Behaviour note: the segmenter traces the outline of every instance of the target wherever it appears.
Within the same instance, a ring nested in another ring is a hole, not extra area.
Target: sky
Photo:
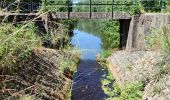
[[[75,3],[76,3],[82,0],[71,0]]]

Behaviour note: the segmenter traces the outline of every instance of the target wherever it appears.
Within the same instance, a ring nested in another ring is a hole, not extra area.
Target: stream
[[[81,57],[80,58],[80,62],[78,66],[77,72],[76,72],[74,77],[72,91],[72,95],[71,99],[74,100],[105,100],[103,99],[107,97],[107,95],[105,95],[101,87],[101,80],[103,75],[104,77],[105,73],[105,72],[103,68],[98,64],[96,60],[96,56],[101,52],[102,48],[102,43],[101,38],[96,36],[91,33],[86,32],[76,29],[74,29],[74,34],[71,40],[71,44],[73,45],[80,50]]]

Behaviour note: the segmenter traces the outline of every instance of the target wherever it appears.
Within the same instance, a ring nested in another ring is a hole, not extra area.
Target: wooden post
[[[90,19],[92,16],[92,0],[90,0],[89,11],[90,9]]]
[[[67,1],[68,11],[68,20],[70,17],[70,0]]]
[[[114,4],[114,0],[112,0],[112,20],[113,18],[113,13],[114,11],[113,12],[114,8],[113,10]]]

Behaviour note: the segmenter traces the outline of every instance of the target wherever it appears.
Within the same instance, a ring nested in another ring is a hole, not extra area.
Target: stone
[[[169,79],[166,83],[167,86],[170,87],[170,81]]]

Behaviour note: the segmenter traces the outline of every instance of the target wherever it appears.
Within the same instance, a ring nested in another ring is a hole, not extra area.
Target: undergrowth
[[[153,79],[154,85],[153,84],[154,89],[151,91],[155,94],[159,94],[163,89],[162,86],[163,86],[161,82],[163,81],[161,80],[165,78],[169,75],[170,65],[170,29],[167,28],[169,27],[164,26],[160,27],[161,28],[155,30],[151,30],[151,34],[146,37],[147,43],[147,48],[152,49],[152,50],[160,53],[162,58],[161,61],[157,62],[157,64],[155,66],[153,75]]]
[[[105,94],[106,94],[109,96],[105,99],[108,100],[142,100],[142,91],[144,90],[144,86],[142,82],[136,83],[127,83],[122,87],[121,87],[117,84],[110,71],[108,70],[105,77],[102,80],[102,88]]]
[[[7,71],[9,72],[15,70],[19,66],[19,62],[23,62],[21,61],[24,60],[28,58],[31,53],[33,47],[41,46],[42,42],[41,43],[41,38],[39,37],[35,34],[36,30],[36,28],[33,23],[30,23],[28,26],[21,30],[22,31],[17,32],[22,26],[22,24],[15,26],[11,24],[2,24],[0,27],[0,35],[1,33],[0,42],[0,70]]]
[[[164,76],[164,75],[169,73],[168,71],[170,67],[169,64],[170,66],[170,55],[169,57],[170,53],[170,29],[168,29],[168,28],[164,26],[165,27],[162,27],[154,31],[150,31],[153,33],[146,37],[146,38],[148,45],[147,43],[147,48],[148,48],[159,51],[163,56],[163,57],[162,61],[157,63],[156,68],[155,75],[154,73],[154,78],[156,81],[160,81],[158,80]]]
[[[164,26],[165,27],[162,27],[158,29],[155,30],[151,30],[151,33],[153,34],[151,34],[146,37],[147,43],[147,47],[155,50],[159,50],[162,51],[167,54],[170,54],[170,29],[168,29],[168,28]]]
[[[70,30],[66,26],[59,23],[50,24],[49,31],[47,34],[41,34],[41,35],[37,33],[38,30],[34,23],[30,23],[28,22],[26,28],[24,24],[19,24],[15,25],[8,23],[2,23],[0,27],[0,31],[1,35],[0,40],[0,82],[0,95],[1,93],[0,99],[17,99],[15,100],[21,99],[21,100],[25,99],[29,99],[31,100],[37,98],[54,98],[58,99],[59,98],[66,99],[70,91],[73,74],[76,69],[77,64],[79,60],[79,54],[76,49],[68,44],[69,38],[68,30]],[[42,45],[43,45],[49,48],[42,47]]]
[[[69,70],[73,72],[75,71],[77,67],[76,67],[79,61],[80,54],[79,53],[77,49],[71,46],[67,45],[65,48],[61,49],[64,53],[65,52],[66,55],[62,57],[64,58],[61,58],[59,62],[61,63],[59,63],[60,69],[64,71],[65,70]]]

